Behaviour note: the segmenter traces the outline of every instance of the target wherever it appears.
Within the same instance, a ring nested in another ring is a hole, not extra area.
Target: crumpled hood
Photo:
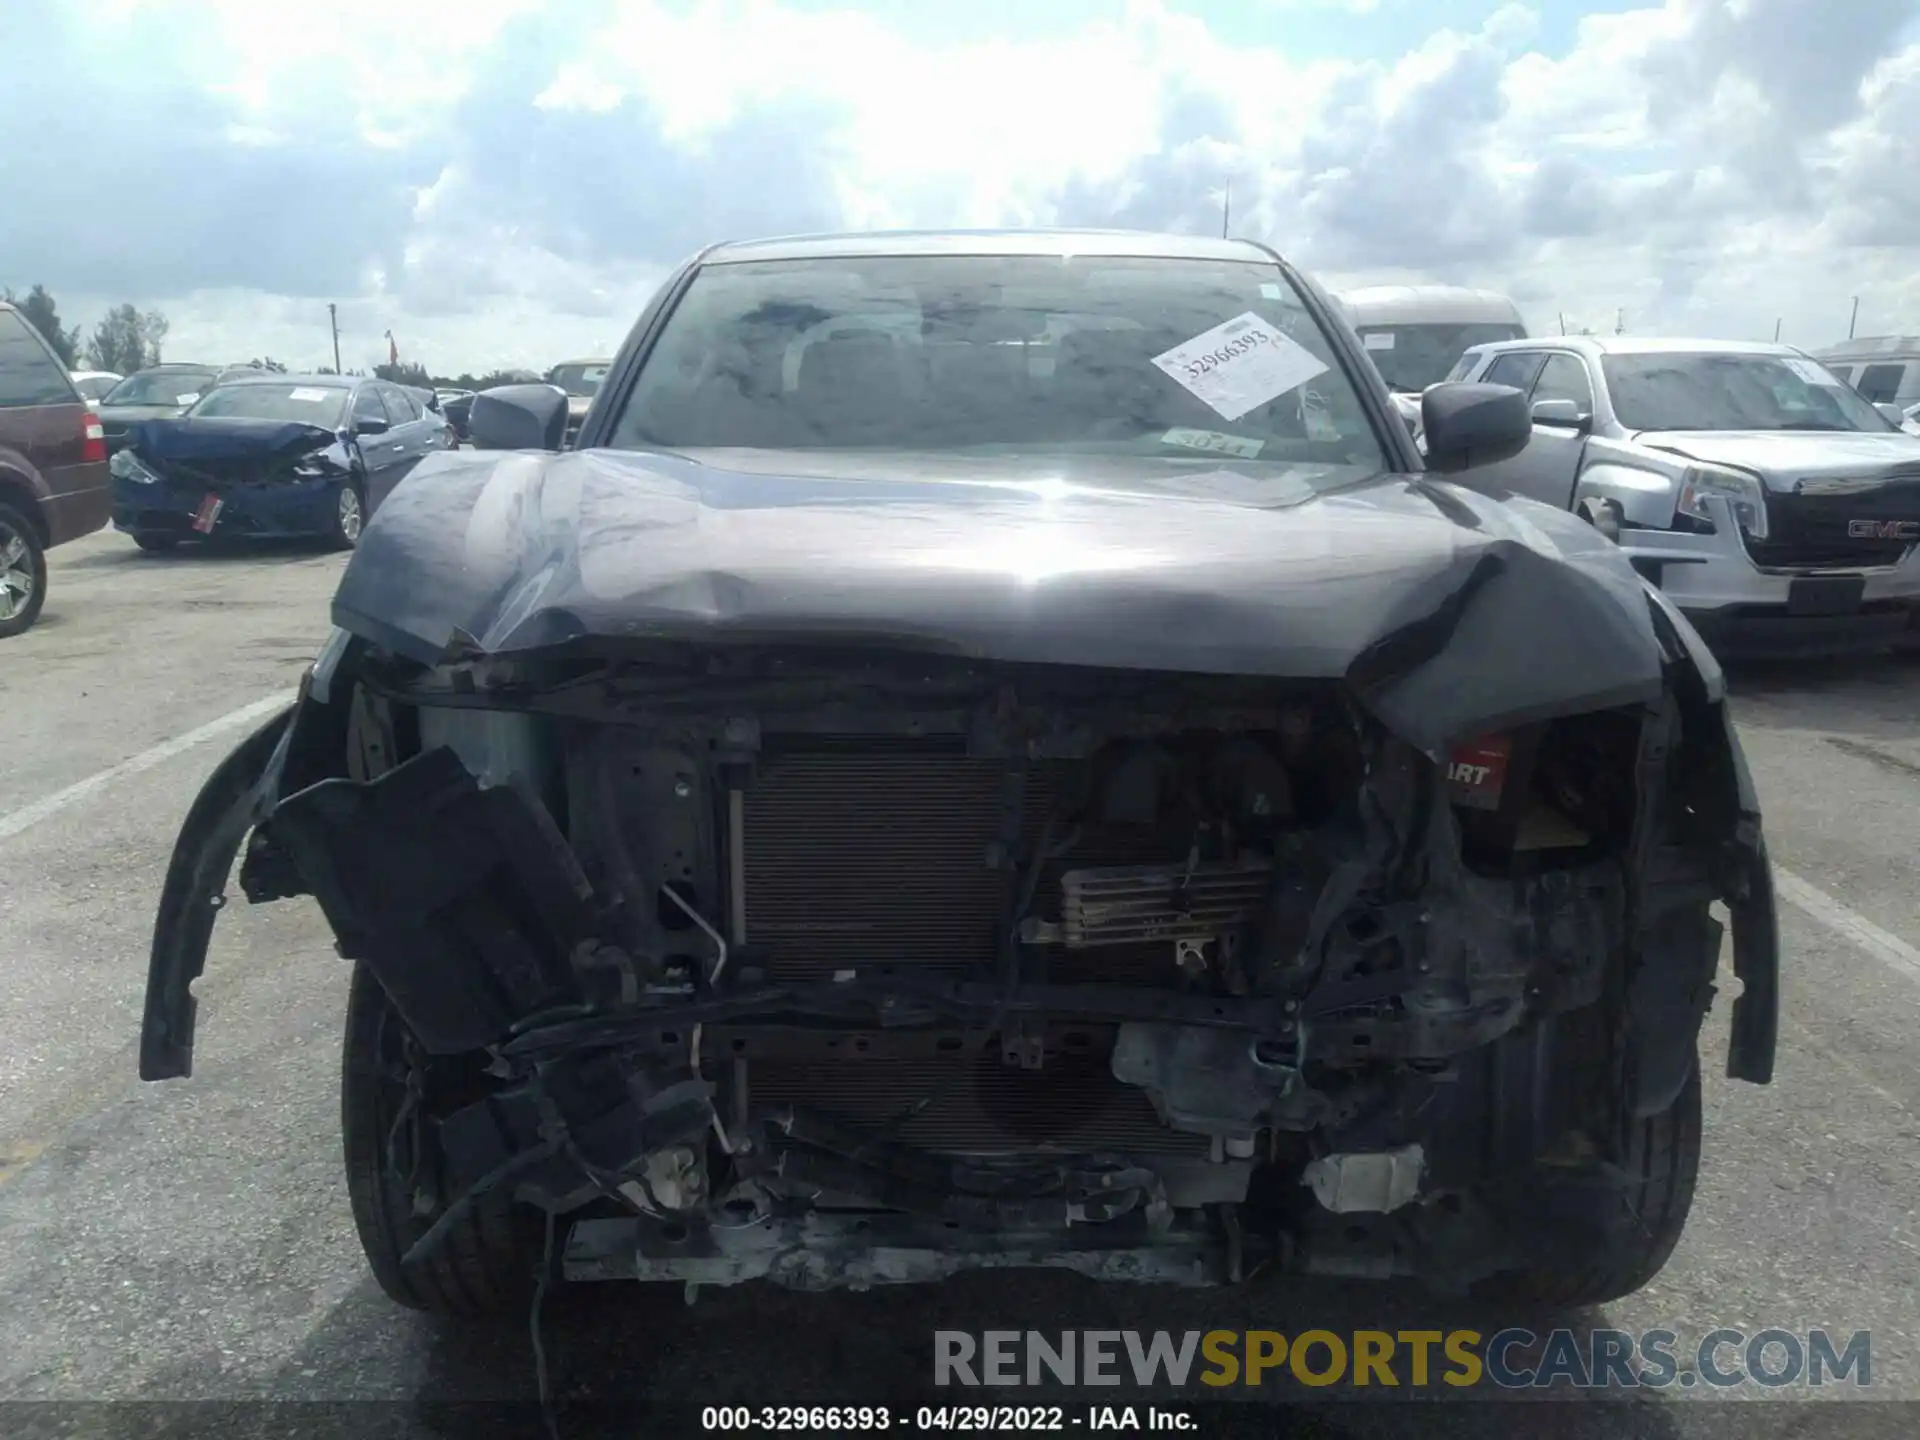
[[[442,452],[426,458],[376,512],[346,570],[332,607],[335,624],[425,663],[471,649],[502,656],[571,642],[858,643],[1012,662],[1349,680],[1391,729],[1425,748],[1503,725],[1660,695],[1663,659],[1644,584],[1611,544],[1577,518],[1538,504],[1499,502],[1419,476],[1386,476],[1317,498],[1296,474],[1113,459],[972,460],[715,452],[683,457],[589,450],[564,454]]]
[[[1640,444],[1701,462],[1726,465],[1760,475],[1772,489],[1791,493],[1797,480],[1813,478],[1909,478],[1920,473],[1920,437],[1901,432],[1729,431],[1725,432],[1644,432],[1636,437]]]
[[[330,429],[300,422],[236,417],[185,417],[142,422],[130,437],[130,446],[144,458],[156,461],[203,461],[253,457],[270,458],[318,449],[334,444],[339,437]]]

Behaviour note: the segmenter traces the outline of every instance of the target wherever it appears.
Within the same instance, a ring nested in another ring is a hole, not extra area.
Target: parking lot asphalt
[[[389,1304],[369,1280],[352,1232],[337,1150],[338,1041],[347,973],[309,902],[226,911],[202,985],[194,1078],[143,1086],[134,1052],[154,902],[176,829],[202,778],[244,731],[246,709],[288,696],[321,639],[342,557],[308,549],[146,556],[111,532],[54,552],[51,595],[40,626],[0,650],[0,1400],[399,1400],[405,1426],[437,1434],[433,1402],[529,1398],[536,1383],[525,1323],[475,1328],[439,1324]],[[1920,1400],[1920,1148],[1920,656],[1770,670],[1736,675],[1736,712],[1763,797],[1784,896],[1784,1013],[1776,1084],[1765,1090],[1724,1081],[1725,1005],[1709,1020],[1706,1157],[1693,1219],[1668,1269],[1645,1291],[1577,1322],[1698,1335],[1715,1327],[1871,1330],[1874,1395]],[[613,1286],[572,1294],[550,1314],[546,1340],[556,1393],[654,1402],[867,1403],[925,1395],[935,1328],[1440,1328],[1452,1313],[1426,1294],[1373,1284],[1287,1281],[1216,1293],[1102,1288],[1070,1278],[980,1275],[926,1289],[808,1297],[752,1286],[684,1298]],[[1618,1405],[1557,1406],[1551,1432],[1599,1435],[1806,1434],[1805,1405],[1740,1405],[1685,1386]],[[1396,1407],[1352,1403],[1294,1428],[1328,1435],[1398,1434],[1406,1419]],[[1423,1432],[1537,1433],[1505,1406],[1426,1415]],[[1910,1409],[1866,1406],[1837,1434],[1914,1433]],[[1271,1416],[1258,1416],[1234,1433],[1271,1433]]]

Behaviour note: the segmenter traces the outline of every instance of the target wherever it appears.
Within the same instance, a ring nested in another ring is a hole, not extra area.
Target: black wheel
[[[1701,1149],[1702,1099],[1697,1054],[1686,1081],[1668,1109],[1648,1118],[1628,1121],[1620,1162],[1632,1181],[1617,1197],[1618,1223],[1604,1227],[1605,1244],[1582,1255],[1569,1255],[1564,1263],[1499,1274],[1476,1288],[1482,1297],[1507,1305],[1549,1310],[1582,1308],[1608,1303],[1641,1289],[1666,1265],[1683,1231],[1695,1193]],[[1544,1201],[1552,1205],[1551,1185]]]
[[[356,481],[346,481],[335,492],[331,523],[330,537],[337,548],[350,549],[357,546],[365,521],[365,501],[363,487]]]
[[[538,1212],[500,1196],[486,1197],[456,1223],[445,1244],[410,1267],[402,1259],[445,1208],[449,1197],[440,1194],[416,1208],[415,1193],[433,1189],[432,1180],[407,1174],[412,1143],[431,1144],[432,1126],[405,1122],[411,1079],[430,1103],[473,1083],[457,1061],[435,1072],[424,1067],[424,1057],[414,1053],[409,1030],[377,981],[363,966],[356,966],[350,985],[342,1069],[342,1133],[347,1183],[356,1229],[376,1281],[389,1297],[403,1305],[443,1315],[472,1318],[525,1311],[544,1255],[544,1236]]]
[[[179,537],[168,534],[135,533],[132,538],[137,547],[143,551],[158,553],[168,552],[176,548],[179,543]]]
[[[45,552],[36,529],[26,516],[8,506],[0,505],[0,639],[22,634],[36,622],[44,603],[47,581]]]

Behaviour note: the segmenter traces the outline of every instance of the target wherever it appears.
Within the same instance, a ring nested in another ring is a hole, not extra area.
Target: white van
[[[1522,316],[1511,298],[1497,292],[1445,285],[1388,285],[1349,290],[1336,296],[1341,308],[1394,396],[1396,407],[1418,435],[1420,396],[1428,386],[1447,379],[1468,347],[1529,337]]]
[[[1829,369],[1852,386],[1870,403],[1894,405],[1905,411],[1920,403],[1920,336],[1859,337],[1811,353]]]

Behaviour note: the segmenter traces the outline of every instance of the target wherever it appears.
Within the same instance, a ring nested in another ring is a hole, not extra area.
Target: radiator
[[[968,757],[954,746],[862,740],[768,751],[741,802],[745,941],[775,979],[805,982],[854,966],[892,965],[946,975],[991,972],[1009,899],[1011,876],[989,864],[1006,823],[1008,762]],[[1203,1155],[1207,1141],[1163,1128],[1143,1092],[1112,1079],[1106,1055],[1052,1054],[1039,1072],[1011,1067],[992,1044],[980,1055],[752,1060],[748,1082],[754,1106],[803,1103],[859,1125],[881,1126],[931,1096],[925,1111],[893,1133],[903,1140],[937,1150],[980,1152],[1044,1148]],[[1090,949],[1050,946],[1023,961],[1035,979],[1171,985],[1176,979],[1171,941],[1162,939]],[[1071,852],[1045,869],[1032,911],[1051,919],[1062,915],[1062,877],[1091,867],[1165,863],[1168,841],[1144,826],[1085,830]],[[1018,785],[1019,828],[1028,849],[1038,844],[1052,809],[1079,784],[1072,762],[1033,762]]]
[[[1008,871],[989,866],[1005,822],[1007,761],[971,758],[954,748],[866,741],[844,745],[816,745],[769,754],[742,804],[745,939],[779,980],[816,980],[851,966],[898,965],[945,974],[990,973],[1010,894]],[[1177,859],[1147,827],[1110,826],[1084,831],[1071,853],[1046,867],[1032,910],[1051,919],[1062,914],[1062,877],[1091,867],[1143,865]],[[1174,978],[1170,945],[1147,942],[1082,951],[1059,947],[1044,955],[1046,978],[1058,982],[1105,979],[1125,983],[1168,983]],[[1076,766],[1065,761],[1030,764],[1018,795],[1024,845],[1037,846],[1050,814],[1077,783]]]

